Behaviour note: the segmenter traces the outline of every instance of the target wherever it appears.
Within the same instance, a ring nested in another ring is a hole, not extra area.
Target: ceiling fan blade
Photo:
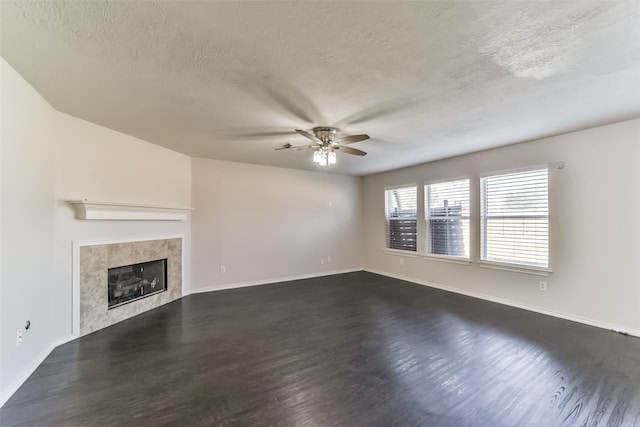
[[[352,135],[339,138],[335,141],[335,143],[340,144],[347,144],[354,143],[370,139],[370,136],[366,134],[361,134],[359,135]]]
[[[285,144],[281,147],[275,148],[275,150],[294,149],[298,150],[306,148],[313,148],[317,147],[317,145],[313,145],[295,146],[291,145],[293,144],[288,143],[286,144]]]
[[[290,131],[264,131],[260,132],[252,132],[240,133],[233,136],[239,138],[245,137],[252,138],[271,137],[275,137],[290,136],[294,133]]]
[[[365,156],[367,153],[361,150],[349,147],[339,146],[334,148],[337,149],[344,153],[349,154],[361,156]]]
[[[357,112],[345,118],[337,123],[336,126],[341,127],[346,127],[375,120],[389,116],[393,116],[398,113],[412,108],[418,105],[419,102],[406,97],[402,97],[396,99],[387,101],[370,108]]]
[[[298,129],[295,129],[296,132],[316,143],[322,145],[322,141],[314,135],[306,131]]]

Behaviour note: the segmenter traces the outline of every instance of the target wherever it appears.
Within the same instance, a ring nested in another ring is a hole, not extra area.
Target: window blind
[[[386,243],[386,248],[412,251],[416,251],[417,225],[417,186],[409,186],[405,187],[385,190]]]
[[[522,172],[494,175],[481,178],[481,260],[548,268],[549,213],[548,204],[548,168]]]
[[[458,180],[425,185],[425,208],[427,223],[427,253],[441,255],[470,258],[469,205],[469,179]]]

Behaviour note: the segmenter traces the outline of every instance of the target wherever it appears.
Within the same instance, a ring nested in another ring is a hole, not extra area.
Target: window
[[[494,175],[481,178],[481,260],[548,268],[548,247],[549,229],[548,206],[548,168],[523,172]]]
[[[431,254],[470,258],[470,250],[469,211],[469,179],[458,180],[425,185],[425,208],[427,223],[427,253]]]
[[[411,251],[416,251],[417,223],[417,186],[409,186],[405,187],[385,190],[385,210],[387,231],[386,236],[387,240],[386,244],[387,248]]]

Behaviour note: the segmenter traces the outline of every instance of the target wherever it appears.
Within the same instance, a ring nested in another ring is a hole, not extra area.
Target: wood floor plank
[[[640,426],[640,339],[364,272],[360,272],[272,285],[192,295],[58,347],[0,410],[1,426],[378,426]]]

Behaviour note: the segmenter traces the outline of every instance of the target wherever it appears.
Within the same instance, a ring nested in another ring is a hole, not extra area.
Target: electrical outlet
[[[321,258],[320,264],[321,262],[322,266],[325,262],[324,258]]]
[[[332,258],[329,254],[329,256],[327,256],[327,262],[330,263],[332,262]]]
[[[539,290],[544,292],[547,291],[547,282],[545,281],[540,281],[539,284]]]
[[[20,346],[22,344],[23,340],[23,330],[21,329],[20,328],[17,332],[17,346]]]
[[[221,267],[220,265],[220,273],[222,274],[226,273],[226,268],[223,264]]]
[[[404,259],[400,258],[399,261],[399,265],[403,266],[404,264]]]

